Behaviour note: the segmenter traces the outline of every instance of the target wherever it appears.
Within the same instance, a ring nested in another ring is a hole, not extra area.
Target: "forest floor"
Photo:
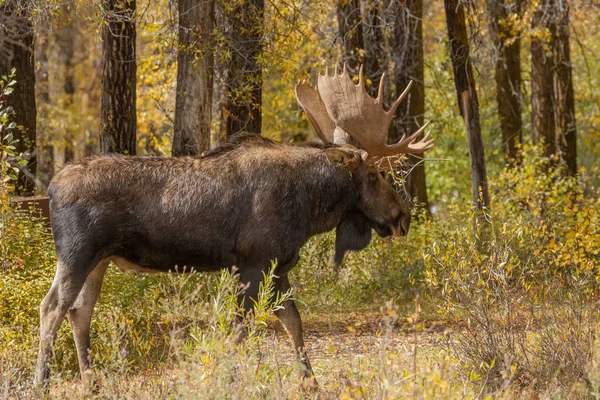
[[[303,319],[304,337],[308,354],[313,366],[317,370],[318,361],[322,360],[343,359],[349,357],[369,357],[381,354],[381,341],[385,340],[388,351],[402,351],[413,356],[415,343],[417,344],[417,351],[421,348],[439,348],[447,346],[447,334],[448,322],[441,320],[434,321],[428,320],[417,322],[409,322],[407,317],[394,323],[390,331],[380,313],[370,312],[353,312],[336,314],[310,314]],[[278,341],[283,354],[292,361],[293,349],[283,328],[276,319],[268,324],[269,339]],[[420,323],[422,327],[415,329],[415,323]]]
[[[452,399],[477,398],[486,395],[504,399],[537,398],[542,394],[549,398],[571,398],[587,393],[590,389],[574,380],[563,387],[553,382],[541,389],[508,375],[502,387],[487,387],[491,372],[481,374],[467,371],[457,358],[456,347],[462,333],[468,331],[468,327],[458,322],[429,319],[414,321],[411,316],[400,317],[391,312],[303,313],[304,336],[307,352],[319,385],[318,392],[308,389],[301,377],[301,367],[296,361],[291,341],[277,319],[269,317],[263,338],[251,352],[239,353],[227,345],[214,348],[208,357],[202,351],[193,353],[191,362],[170,364],[114,375],[109,368],[99,372],[100,392],[93,398],[122,399],[193,398],[330,399],[405,398],[418,399],[441,398]],[[77,374],[54,384],[49,394],[51,398],[69,398],[80,397],[80,382]]]
[[[311,395],[303,398],[363,398],[367,393],[355,392],[353,394],[346,389],[347,397],[343,396],[345,388],[360,388],[375,375],[382,374],[380,368],[390,368],[390,359],[394,369],[408,380],[433,371],[431,364],[439,361],[448,348],[448,330],[451,324],[441,320],[411,321],[409,317],[389,320],[379,312],[352,312],[350,313],[304,313],[303,318],[304,337],[309,357],[321,389],[316,396]],[[265,362],[276,363],[278,369],[288,370],[291,366],[298,371],[293,374],[292,381],[301,382],[299,365],[295,364],[295,357],[291,341],[276,317],[267,321],[267,333],[260,350],[255,364],[257,369],[261,362],[260,358],[264,356]],[[131,385],[138,388],[134,396],[126,395],[122,398],[144,398],[152,392],[142,389],[147,385],[153,386],[157,376],[165,374],[176,376],[178,372],[174,370],[153,371],[149,370],[136,372],[128,380]],[[73,377],[52,388],[50,397],[55,398],[77,395],[79,391],[79,378]],[[439,369],[435,368],[435,374],[439,373]],[[416,398],[426,398],[417,394]],[[418,350],[415,355],[415,342]],[[387,367],[381,363],[388,363]]]

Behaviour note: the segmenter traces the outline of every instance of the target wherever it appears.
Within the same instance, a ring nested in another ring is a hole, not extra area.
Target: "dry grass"
[[[494,188],[496,195],[486,238],[473,237],[470,207],[459,201],[448,205],[435,219],[413,224],[409,240],[398,244],[375,239],[365,251],[349,255],[340,269],[331,267],[333,234],[316,237],[303,248],[300,263],[292,273],[305,323],[305,337],[320,387],[316,393],[305,388],[287,339],[272,315],[268,281],[253,320],[248,321],[249,340],[238,346],[233,344],[231,327],[239,311],[236,302],[238,284],[229,274],[149,275],[122,274],[110,268],[92,325],[92,353],[99,390],[92,398],[258,398],[262,399],[297,398],[448,398],[600,398],[600,358],[597,333],[600,326],[600,201],[582,195],[580,184],[549,170],[540,156],[529,154],[520,169],[507,172],[499,178],[503,186]],[[52,240],[37,222],[14,216],[2,201],[0,250],[3,278],[0,282],[0,398],[33,398],[31,383],[37,348],[38,305],[50,284],[54,267]],[[72,398],[80,395],[75,350],[67,323],[60,330],[54,361],[50,398]]]

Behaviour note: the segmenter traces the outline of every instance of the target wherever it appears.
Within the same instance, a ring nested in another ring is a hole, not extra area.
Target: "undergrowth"
[[[335,232],[314,238],[303,248],[300,263],[292,272],[293,293],[306,320],[325,314],[351,323],[350,311],[376,313],[379,327],[361,342],[370,350],[352,357],[331,350],[331,354],[312,361],[322,391],[315,393],[304,388],[288,342],[273,332],[272,310],[280,303],[269,303],[272,276],[267,276],[255,315],[248,323],[249,339],[238,346],[233,341],[233,328],[239,309],[235,300],[240,288],[235,276],[226,272],[209,274],[126,274],[109,267],[92,325],[92,355],[101,398],[296,398],[309,397],[334,398],[459,398],[483,396],[518,399],[526,395],[570,398],[600,396],[600,359],[598,355],[600,236],[600,204],[598,199],[585,197],[577,181],[566,178],[533,149],[525,148],[523,165],[494,177],[492,210],[487,210],[478,235],[472,231],[474,214],[466,198],[442,205],[431,219],[417,218],[407,239],[397,242],[376,238],[365,251],[350,254],[338,269],[331,262]],[[55,266],[51,236],[38,220],[11,211],[5,191],[1,199],[0,364],[0,397],[23,397],[29,395],[37,350],[38,305],[51,284]],[[51,397],[71,397],[78,393],[78,372],[75,349],[68,324],[64,323],[58,336],[53,365]]]

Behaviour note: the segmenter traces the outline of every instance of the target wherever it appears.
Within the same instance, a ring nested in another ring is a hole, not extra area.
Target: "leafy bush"
[[[597,199],[585,198],[577,181],[565,178],[533,149],[526,146],[524,162],[518,169],[502,171],[492,186],[493,210],[488,212],[489,235],[479,239],[472,231],[473,212],[469,203],[460,199],[444,204],[431,219],[417,218],[408,239],[399,243],[375,238],[365,251],[349,254],[340,268],[332,267],[333,232],[314,238],[303,248],[299,264],[292,272],[298,299],[305,317],[312,312],[324,313],[352,325],[350,312],[367,311],[379,315],[379,329],[368,338],[368,346],[379,346],[374,356],[321,359],[313,363],[324,387],[319,395],[332,398],[391,397],[473,397],[485,393],[517,399],[527,393],[587,396],[600,388],[597,330],[599,326],[600,205]],[[254,319],[249,322],[250,339],[240,346],[234,344],[232,326],[239,311],[235,300],[240,286],[231,274],[123,274],[110,267],[92,324],[92,354],[103,397],[238,397],[243,398],[304,397],[305,390],[292,363],[280,363],[281,350],[264,327],[274,306],[265,301],[270,297],[268,279]],[[50,285],[55,268],[52,237],[38,220],[11,211],[6,195],[0,198],[1,219],[0,344],[0,390],[8,396],[22,396],[30,390],[37,350],[38,306]],[[78,383],[76,354],[69,327],[64,323],[59,334],[55,353],[52,397],[73,397]],[[440,344],[423,349],[419,339],[432,324],[437,320],[447,333],[447,348]],[[416,311],[413,300],[418,294],[421,299]],[[407,334],[410,341],[393,342]]]
[[[13,68],[10,75],[0,77],[0,182],[2,185],[2,191],[0,191],[0,195],[13,190],[12,182],[17,180],[19,172],[19,167],[23,167],[27,164],[27,160],[22,157],[22,155],[17,153],[15,140],[12,131],[19,128],[15,122],[10,120],[11,111],[8,107],[4,106],[5,99],[13,92],[15,83],[16,70]]]
[[[458,225],[446,232],[447,239],[435,242],[426,256],[425,284],[429,291],[429,299],[440,314],[460,322],[461,328],[452,332],[451,345],[471,379],[488,381],[494,388],[501,388],[515,382],[522,386],[532,385],[540,390],[559,378],[564,382],[579,382],[589,386],[588,374],[593,360],[597,359],[595,331],[599,328],[598,309],[600,253],[600,216],[598,200],[584,198],[581,187],[575,179],[565,178],[559,169],[555,169],[533,149],[526,148],[524,164],[517,169],[505,171],[498,179],[501,185],[495,185],[494,212],[488,216],[493,232],[492,237],[483,243],[477,242],[468,232],[468,227]],[[466,220],[468,216],[464,214],[459,220]]]

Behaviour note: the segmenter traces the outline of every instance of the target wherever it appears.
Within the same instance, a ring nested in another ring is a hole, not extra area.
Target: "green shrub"
[[[340,268],[332,267],[334,232],[313,238],[302,250],[299,265],[292,271],[295,295],[306,315],[342,313],[340,318],[350,325],[349,312],[368,311],[381,316],[381,325],[376,335],[368,338],[369,346],[381,346],[380,353],[372,356],[323,359],[313,363],[323,385],[321,396],[335,398],[392,397],[447,397],[452,398],[489,393],[500,397],[519,398],[527,393],[592,394],[600,386],[597,347],[600,246],[600,202],[584,196],[578,182],[564,177],[532,148],[526,148],[522,166],[492,178],[493,209],[487,212],[489,235],[479,239],[472,231],[473,212],[469,202],[460,198],[439,206],[433,218],[417,218],[407,239],[397,242],[375,238],[365,251],[349,254]],[[266,285],[255,316],[249,323],[250,339],[240,346],[233,344],[233,324],[239,311],[235,300],[240,286],[230,274],[130,274],[109,268],[92,324],[92,355],[104,397],[199,397],[206,393],[215,398],[238,396],[242,398],[303,397],[304,390],[293,363],[280,363],[281,349],[264,328],[274,305],[268,305],[270,284]],[[0,389],[8,398],[29,393],[37,350],[38,306],[50,286],[55,268],[52,238],[39,221],[11,211],[6,194],[0,197],[2,273],[0,284]],[[59,334],[54,360],[53,397],[72,397],[78,382],[76,354],[69,327],[64,323]],[[428,329],[419,317],[447,324],[448,348],[440,344],[421,349],[411,343]],[[409,341],[393,346],[393,339],[402,338],[408,328]],[[414,312],[414,297],[419,296],[421,311]]]
[[[520,168],[504,171],[494,188],[493,213],[488,216],[492,231],[492,237],[482,243],[475,240],[457,219],[455,227],[446,232],[446,239],[435,243],[426,256],[424,280],[431,302],[443,316],[460,322],[460,328],[452,332],[451,345],[469,377],[475,380],[485,380],[495,389],[515,382],[522,386],[533,385],[540,390],[558,379],[570,385],[574,382],[588,383],[588,371],[597,355],[596,331],[599,327],[598,308],[600,253],[600,213],[598,200],[585,198],[577,181],[563,176],[560,169],[552,169],[549,160],[541,158],[535,149],[525,149],[525,160]]]

